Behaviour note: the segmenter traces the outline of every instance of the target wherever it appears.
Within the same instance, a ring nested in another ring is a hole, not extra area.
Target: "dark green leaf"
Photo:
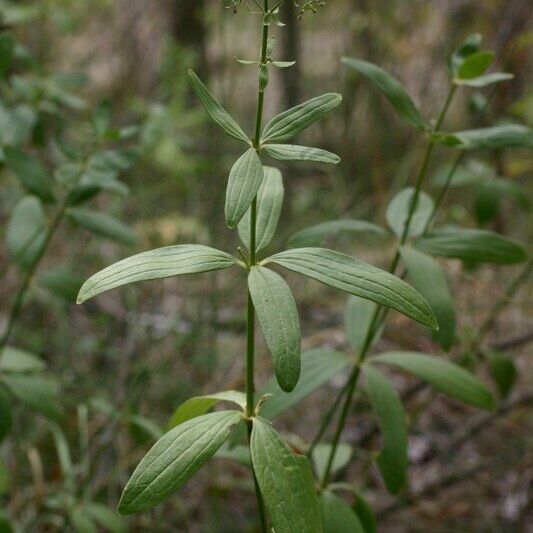
[[[382,448],[377,458],[377,462],[388,490],[391,494],[396,494],[405,486],[407,473],[408,461],[407,448],[408,444],[407,429],[403,407],[399,396],[389,381],[379,372],[369,365],[363,365],[363,372],[365,379],[365,389],[375,412],[383,438]]]
[[[504,354],[497,352],[489,352],[486,355],[489,362],[491,375],[502,397],[507,397],[512,389],[517,379],[518,372],[514,363],[509,357]]]
[[[468,57],[478,51],[481,44],[482,38],[481,34],[475,33],[470,35],[462,42],[460,46],[455,49],[450,59],[450,70],[453,77],[456,77],[460,68]]]
[[[328,444],[318,443],[313,450],[312,457],[317,479],[323,479],[332,449],[332,445]],[[353,448],[349,445],[345,443],[339,443],[336,449],[330,472],[332,475],[346,467],[349,463],[353,454]]]
[[[533,148],[533,130],[527,126],[512,124],[506,124],[504,125],[496,126],[485,128],[462,131],[451,134],[438,134],[436,140],[454,148],[465,150],[489,150],[509,148]]]
[[[128,415],[127,420],[130,433],[137,443],[142,446],[150,442],[154,442],[163,436],[164,433],[160,426],[153,421],[145,417],[138,415]]]
[[[449,396],[470,405],[489,410],[493,408],[493,400],[491,395],[481,382],[469,372],[457,365],[439,357],[412,352],[392,352],[373,356],[370,360],[371,364],[382,363],[398,367],[429,383],[432,387]]]
[[[523,248],[519,245],[508,239],[490,231],[473,229],[447,228],[436,230],[415,241],[416,248],[428,254],[458,259],[471,262],[502,264],[513,264],[525,261],[527,257]]]
[[[220,447],[229,435],[231,427],[240,421],[242,414],[236,411],[219,411],[195,418],[177,426],[161,438],[148,452],[136,468],[122,495],[118,508],[119,514],[128,515],[145,511],[162,502],[186,483]]]
[[[415,192],[414,188],[409,187],[399,192],[391,201],[387,209],[386,218],[390,228],[398,238],[402,237]],[[409,238],[416,237],[422,234],[433,211],[434,203],[431,197],[422,191],[418,195],[417,205],[411,219],[407,236]]]
[[[55,296],[64,300],[69,303],[75,303],[77,295],[83,282],[80,276],[63,267],[59,267],[40,276],[39,279],[39,285],[46,289]]]
[[[0,445],[4,439],[9,432],[11,428],[12,424],[12,419],[11,404],[10,399],[7,393],[2,385],[0,385]]]
[[[409,317],[429,327],[438,328],[434,314],[422,296],[406,283],[395,276],[378,268],[335,251],[319,248],[299,248],[279,253],[269,258],[264,262],[273,262],[347,293],[364,298],[397,310]]]
[[[280,171],[272,167],[264,167],[264,177],[257,195],[256,241],[256,251],[262,250],[269,244],[275,233],[278,223],[283,203],[284,194],[283,179]],[[246,247],[249,248],[250,230],[250,208],[238,224],[239,237]]]
[[[337,165],[340,161],[339,156],[330,152],[321,149],[295,145],[281,144],[266,144],[263,147],[270,157],[283,161],[307,161]]]
[[[287,141],[301,132],[323,117],[340,104],[342,100],[341,94],[329,93],[314,98],[305,102],[282,113],[268,122],[263,131],[261,140],[261,144]]]
[[[364,533],[377,533],[377,529],[376,518],[373,509],[363,496],[358,490],[356,493],[356,498],[353,507],[354,511],[358,517],[364,529]]]
[[[249,148],[237,161],[233,166],[230,172],[226,194],[225,213],[226,221],[229,228],[235,228],[249,208],[253,200],[256,196],[263,180],[264,172],[262,164],[257,152],[254,148]]]
[[[134,245],[137,241],[137,237],[130,227],[113,217],[107,214],[83,208],[70,208],[67,212],[68,216],[77,224],[98,236],[130,246]]]
[[[398,81],[385,71],[376,65],[363,60],[344,57],[341,62],[352,68],[362,75],[379,91],[383,94],[392,105],[400,117],[408,123],[423,132],[427,127],[417,107],[412,100],[403,86]]]
[[[0,78],[4,77],[8,71],[12,63],[14,48],[15,50],[15,43],[13,37],[10,33],[2,33],[0,36]]]
[[[293,390],[298,382],[300,374],[300,349],[301,335],[297,308],[291,290],[280,275],[266,268],[259,266],[253,266],[250,271],[248,278],[248,286],[267,346],[273,358],[276,377],[282,390],[289,392]]]
[[[275,378],[271,379],[262,389],[260,395],[270,394],[274,395],[262,406],[261,412],[263,417],[273,419],[288,410],[339,373],[347,366],[349,359],[345,354],[327,348],[319,348],[306,351],[302,353],[300,378],[296,387],[292,392],[286,393],[281,390]]]
[[[486,52],[478,51],[467,56],[457,71],[457,78],[461,80],[471,80],[482,76],[493,63],[495,56],[494,52]]]
[[[277,533],[288,533],[305,532],[322,533],[322,528],[318,500],[305,458],[301,458],[306,464],[301,464],[293,452],[281,439],[268,422],[256,416],[253,420],[253,427],[250,445],[253,466],[262,495],[272,521],[272,525]]]
[[[215,122],[229,135],[248,144],[251,144],[250,140],[246,134],[237,123],[221,105],[217,103],[207,88],[193,71],[189,69],[188,73],[190,83],[206,111]]]
[[[359,519],[352,509],[338,496],[329,490],[324,490],[320,496],[320,505],[324,530],[324,533],[366,533]]]
[[[192,274],[226,269],[236,264],[235,258],[224,252],[201,245],[176,245],[157,249],[132,256],[116,263],[100,271],[87,280],[83,285],[78,296],[77,302],[80,303],[99,294],[127,284],[188,274]]]
[[[447,352],[455,342],[455,312],[453,299],[444,273],[438,262],[428,255],[410,247],[405,246],[400,249],[401,256],[413,285],[425,298],[434,312],[439,324],[439,330],[433,333],[436,340]]]

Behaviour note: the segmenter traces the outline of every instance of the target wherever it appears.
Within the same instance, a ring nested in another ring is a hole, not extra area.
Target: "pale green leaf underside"
[[[436,260],[424,253],[409,247],[405,246],[400,248],[401,257],[414,287],[425,297],[435,314],[440,326],[439,330],[433,333],[435,340],[446,350],[450,349],[455,339],[455,313],[454,302],[445,276],[442,268]]]
[[[352,68],[362,75],[379,91],[383,94],[392,105],[400,117],[413,126],[422,131],[426,129],[426,125],[418,109],[405,89],[398,81],[385,71],[376,65],[363,60],[355,59],[345,57],[341,59],[344,64]]]
[[[323,479],[332,449],[332,444],[318,443],[313,450],[312,457],[317,479]],[[353,448],[348,444],[342,442],[338,444],[332,464],[330,472],[333,475],[340,470],[347,466],[351,459],[353,454]]]
[[[227,253],[202,245],[177,245],[157,249],[132,256],[116,263],[100,271],[87,280],[80,289],[77,302],[80,303],[99,294],[121,286],[142,281],[158,279],[181,275],[199,273],[226,269],[236,264],[236,259]]]
[[[120,514],[126,515],[148,510],[165,500],[188,481],[220,447],[228,437],[231,427],[238,423],[242,417],[242,413],[235,411],[219,411],[198,417],[181,424],[170,431],[157,441],[138,465],[123,492],[118,509]]]
[[[379,425],[383,438],[382,448],[377,458],[377,462],[389,492],[396,494],[405,486],[408,463],[407,447],[408,443],[407,429],[403,407],[399,396],[387,378],[369,365],[363,365],[363,372],[365,379],[365,389],[378,419]]]
[[[178,407],[172,416],[168,424],[168,430],[191,419],[207,413],[210,409],[220,402],[223,401],[235,403],[244,409],[246,402],[246,397],[244,393],[237,391],[230,390],[196,397],[189,399]]]
[[[341,103],[343,97],[339,94],[329,93],[314,98],[284,112],[277,116],[267,123],[263,131],[261,140],[261,144],[286,141],[295,136],[302,131],[310,126],[324,116]]]
[[[260,408],[263,417],[273,419],[297,404],[310,394],[343,370],[347,365],[350,359],[343,353],[325,348],[319,348],[303,352],[301,356],[301,367],[300,378],[294,390],[288,394],[281,390],[275,378],[271,379],[263,388],[259,396],[270,394],[274,395]]]
[[[279,220],[282,208],[284,195],[284,189],[282,176],[280,171],[276,168],[264,166],[264,177],[257,195],[256,241],[256,251],[260,251],[269,244],[275,233]],[[238,230],[239,236],[244,245],[249,249],[250,231],[250,208],[238,224]]]
[[[283,161],[307,161],[328,164],[332,164],[337,165],[340,161],[340,157],[335,154],[325,150],[316,148],[295,145],[283,144],[267,144],[262,147],[273,158]]]
[[[387,231],[376,224],[362,220],[341,220],[343,219],[324,222],[307,228],[294,233],[289,239],[289,247],[315,246],[322,244],[327,237],[336,236],[343,232],[361,233],[366,232],[376,236],[383,237],[388,235]]]
[[[351,295],[347,301],[344,317],[344,325],[347,338],[355,349],[358,354],[366,342],[367,335],[375,312],[377,307],[376,303],[366,299]],[[381,332],[381,327],[377,334],[374,335],[371,346],[378,340]]]
[[[444,228],[435,231],[415,241],[414,245],[419,250],[428,254],[472,262],[500,264],[515,264],[525,261],[527,257],[525,250],[518,244],[498,234],[486,230],[451,228]]]
[[[401,191],[392,199],[387,208],[386,217],[389,226],[393,232],[398,238],[402,237],[415,192],[414,188],[409,187]],[[431,197],[422,191],[418,196],[417,205],[411,219],[407,236],[408,238],[416,237],[422,234],[429,219],[433,211],[434,203]]]
[[[263,180],[264,175],[263,166],[255,148],[249,148],[237,161],[233,166],[230,172],[226,194],[225,213],[226,221],[229,228],[235,228],[249,208],[258,191]]]
[[[279,274],[261,266],[253,266],[248,277],[248,286],[267,346],[273,358],[275,372],[277,380],[282,390],[289,392],[293,390],[297,383],[300,375],[300,344],[301,340],[299,319],[296,304],[290,288]]]
[[[491,394],[477,378],[461,367],[444,359],[434,356],[413,352],[391,352],[372,357],[369,361],[373,364],[380,363],[395,366],[415,375],[420,379],[429,383],[432,387],[449,396],[470,405],[490,410],[493,406],[493,400]]]
[[[484,150],[511,148],[533,148],[533,130],[527,126],[511,124],[485,128],[461,131],[450,134],[441,134],[437,135],[436,140],[440,141],[452,147],[464,150]]]
[[[43,361],[35,355],[14,347],[5,347],[0,356],[0,371],[7,372],[17,372],[21,373],[30,372],[37,372],[45,370],[45,365]]]
[[[454,81],[457,85],[462,85],[470,87],[478,88],[482,88],[499,82],[513,79],[515,75],[508,73],[504,73],[498,72],[484,75],[471,79],[458,79]]]
[[[323,523],[324,533],[366,533],[359,519],[353,510],[338,496],[329,490],[324,490],[320,496],[320,505]]]
[[[357,296],[368,299],[385,306],[392,308],[425,325],[437,329],[438,325],[431,309],[422,296],[406,283],[395,276],[378,268],[341,253],[321,248],[300,248],[282,252],[271,257],[267,261],[276,263],[288,269],[302,274],[332,287]]]
[[[189,70],[188,74],[190,83],[201,102],[204,108],[213,120],[216,123],[230,136],[250,144],[250,140],[246,134],[242,129],[226,110],[217,102],[207,88],[193,71]]]
[[[254,417],[250,447],[253,466],[262,495],[272,521],[272,525],[276,533],[322,533],[322,528],[318,500],[312,481],[304,470],[298,459],[288,446],[282,441],[270,424],[259,417]]]

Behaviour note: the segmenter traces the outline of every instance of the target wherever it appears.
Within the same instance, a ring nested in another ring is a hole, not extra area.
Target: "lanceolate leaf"
[[[301,369],[300,378],[294,390],[289,393],[283,392],[274,378],[269,381],[261,391],[260,395],[269,394],[273,395],[261,408],[262,417],[273,419],[297,404],[314,391],[326,383],[334,376],[341,372],[348,364],[349,360],[348,356],[340,352],[325,348],[319,348],[303,352],[301,356]]]
[[[281,144],[266,144],[263,147],[270,157],[283,161],[308,161],[329,164],[338,164],[340,161],[340,157],[330,152],[321,149],[295,145]]]
[[[170,429],[191,419],[207,413],[210,409],[222,401],[235,403],[244,408],[246,404],[246,397],[244,393],[237,391],[224,391],[221,392],[192,398],[186,401],[178,407],[172,416],[168,425]]]
[[[515,384],[518,374],[517,369],[512,359],[502,353],[496,352],[490,352],[485,355],[489,363],[491,376],[495,382],[502,397],[507,397]]]
[[[52,189],[52,180],[38,160],[26,154],[17,148],[4,147],[4,153],[6,165],[11,169],[23,185],[31,192],[46,202],[54,201],[54,195]]]
[[[373,509],[361,493],[358,491],[356,492],[355,501],[353,507],[354,512],[356,513],[362,525],[363,525],[364,533],[376,533],[377,529],[376,518]]]
[[[485,230],[450,228],[446,228],[431,233],[415,241],[416,248],[429,254],[433,255],[459,259],[471,262],[502,264],[513,264],[525,261],[527,256],[523,248],[519,245],[510,240],[495,233]]]
[[[428,255],[410,247],[405,246],[400,249],[402,259],[414,286],[425,298],[435,313],[439,324],[439,330],[434,333],[434,337],[445,350],[449,350],[455,339],[455,313],[454,304],[444,272],[438,262]]]
[[[424,131],[427,127],[418,109],[403,86],[398,81],[385,71],[376,65],[362,60],[343,57],[342,62],[364,76],[371,84],[387,98],[401,118],[417,129]]]
[[[347,220],[337,220],[329,221],[312,226],[299,231],[292,235],[289,239],[289,243],[290,247],[314,246],[322,244],[326,237],[335,236],[343,232],[364,233],[369,233],[375,236],[384,237],[388,235],[387,231],[375,224],[364,220]]]
[[[373,364],[381,363],[398,367],[429,383],[433,388],[458,400],[471,405],[485,409],[493,409],[493,400],[491,394],[477,378],[461,367],[444,359],[437,357],[414,352],[391,352],[372,357],[369,361]]]
[[[46,368],[44,362],[36,356],[30,353],[14,347],[5,347],[0,356],[0,371],[5,372],[23,373],[38,372],[42,371]]]
[[[436,140],[442,142],[446,145],[464,150],[488,150],[510,148],[533,148],[533,130],[527,126],[512,124],[502,125],[479,129],[468,130],[449,134],[443,134],[437,135]]]
[[[262,495],[272,521],[272,525],[276,533],[322,533],[322,528],[318,500],[312,480],[290,448],[283,442],[268,422],[259,417],[254,417],[250,447],[253,466]]]
[[[12,423],[12,419],[11,404],[10,399],[8,395],[3,386],[0,385],[0,445],[3,440],[10,430]]]
[[[183,486],[220,447],[229,435],[231,427],[238,423],[242,416],[241,412],[233,411],[217,411],[188,421],[176,427],[163,436],[148,452],[136,468],[123,493],[118,508],[120,514],[127,515],[147,510],[167,499],[170,495]]]
[[[215,122],[229,135],[248,144],[251,144],[247,135],[237,123],[221,105],[217,103],[207,88],[193,71],[189,70],[188,74],[191,85],[196,93],[206,111]]]
[[[107,214],[83,208],[70,208],[67,212],[68,216],[77,224],[94,234],[126,245],[134,245],[137,239],[135,233],[126,225],[115,218]]]
[[[320,119],[341,103],[343,97],[339,94],[329,93],[314,98],[282,113],[268,122],[264,129],[261,140],[261,144],[287,141]]]
[[[279,384],[283,391],[290,392],[296,387],[300,374],[300,344],[301,340],[298,313],[294,299],[289,287],[280,275],[264,267],[256,266],[251,269],[248,279],[248,286],[267,346],[273,357],[275,373]]]
[[[235,228],[247,211],[256,195],[263,180],[264,175],[263,166],[255,148],[249,148],[237,161],[232,168],[230,172],[226,194],[225,213],[226,221],[229,228]]]
[[[383,445],[377,461],[379,467],[388,490],[393,494],[397,494],[405,485],[408,462],[407,448],[408,442],[404,410],[399,396],[389,381],[379,372],[369,365],[363,365],[363,372],[365,379],[365,388],[375,413],[377,417],[383,438]]]
[[[356,296],[350,296],[348,299],[344,316],[344,325],[347,338],[358,353],[362,350],[366,341],[368,331],[377,308],[376,303]],[[376,342],[379,337],[381,332],[381,330],[374,334],[374,337],[370,345],[371,346]]]
[[[236,264],[236,259],[227,253],[202,245],[176,245],[157,249],[135,255],[114,264],[100,271],[87,280],[82,286],[78,295],[77,303],[81,303],[90,298],[107,291],[125,285],[138,282],[188,274],[192,274],[226,269]]]
[[[269,244],[275,233],[278,223],[282,208],[284,195],[284,189],[282,176],[280,171],[272,167],[264,167],[264,178],[257,195],[256,243],[256,251],[262,250]],[[247,248],[249,248],[250,230],[250,209],[249,209],[238,225],[238,232],[241,240]]]
[[[492,73],[480,76],[474,79],[458,80],[455,81],[456,84],[471,87],[478,88],[482,88],[499,82],[504,81],[510,80],[514,78],[514,74],[497,72],[498,73]]]
[[[366,533],[358,517],[350,507],[338,496],[329,490],[324,490],[320,496],[320,505],[324,530],[324,533]]]
[[[301,248],[282,252],[264,261],[274,262],[288,269],[302,274],[332,287],[395,309],[424,325],[437,329],[438,325],[431,309],[421,295],[406,283],[395,276],[378,268],[335,251],[319,248]]]
[[[411,207],[415,192],[415,189],[410,187],[402,190],[391,201],[387,209],[386,218],[390,228],[398,238],[402,237]],[[422,191],[418,196],[416,208],[413,214],[409,225],[408,238],[416,237],[422,234],[433,210],[434,203],[431,197]]]
[[[315,446],[312,456],[317,479],[323,479],[327,466],[332,449],[332,445],[320,443]],[[349,444],[343,443],[339,443],[336,449],[330,472],[332,475],[347,466],[351,459],[353,454],[353,448]]]

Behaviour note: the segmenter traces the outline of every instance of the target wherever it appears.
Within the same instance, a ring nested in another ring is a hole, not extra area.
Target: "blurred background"
[[[12,59],[3,72],[6,49],[0,46],[0,138],[2,148],[13,146],[33,156],[60,183],[75,158],[110,172],[114,179],[87,205],[123,222],[113,235],[99,231],[83,211],[61,222],[34,274],[8,344],[40,356],[58,393],[60,413],[52,422],[18,402],[13,409],[13,430],[0,449],[0,506],[19,531],[94,531],[99,530],[220,532],[255,531],[255,501],[247,469],[223,459],[209,463],[179,496],[141,517],[120,521],[112,513],[130,473],[181,401],[204,392],[242,387],[245,313],[244,276],[234,272],[149,283],[108,293],[79,307],[73,304],[79,283],[101,268],[136,252],[177,243],[203,243],[236,253],[238,236],[226,228],[223,212],[226,178],[240,148],[209,121],[186,83],[187,68],[192,67],[248,132],[255,118],[257,71],[234,60],[257,58],[260,26],[243,5],[235,12],[216,0],[0,0],[1,32],[13,36]],[[449,89],[447,58],[469,33],[482,33],[484,48],[495,50],[497,68],[515,74],[515,79],[489,90],[460,90],[444,126],[449,131],[485,126],[507,119],[533,126],[531,3],[526,0],[329,0],[318,12],[299,19],[293,8],[279,14],[287,26],[276,28],[275,58],[296,61],[296,67],[273,71],[267,94],[266,117],[320,93],[342,92],[344,103],[325,121],[303,134],[301,143],[324,148],[343,156],[338,168],[299,163],[283,168],[287,199],[277,235],[269,250],[281,249],[289,235],[309,225],[340,218],[366,219],[383,224],[386,206],[393,194],[414,180],[426,141],[400,122],[388,104],[364,80],[349,73],[339,60],[345,54],[377,63],[402,81],[426,117],[436,117]],[[424,391],[408,398],[410,418],[410,488],[404,499],[391,500],[367,458],[380,444],[366,432],[370,419],[363,400],[357,403],[343,440],[354,445],[365,442],[345,477],[363,487],[380,518],[380,531],[527,531],[533,524],[529,502],[533,472],[531,441],[531,345],[533,325],[532,289],[525,278],[511,306],[505,307],[491,325],[485,342],[510,357],[516,374],[501,411],[485,416]],[[493,229],[529,246],[533,232],[531,209],[533,159],[530,152],[520,150],[469,155],[461,169],[482,168],[508,183],[500,188],[453,187],[440,217],[443,222]],[[476,367],[469,341],[507,285],[524,267],[465,266],[454,260],[443,263],[455,297],[459,338],[451,357]],[[0,328],[5,329],[25,271],[17,262],[13,233],[27,223],[23,210],[13,223],[13,213],[24,194],[8,147],[0,164],[1,273],[0,290]],[[305,348],[326,346],[348,350],[342,325],[345,297],[308,280],[288,276],[300,309]],[[312,439],[321,414],[345,381],[341,374],[278,421],[277,427],[305,439]],[[382,347],[435,352],[436,348],[423,329],[394,313],[381,343]],[[381,267],[388,263],[392,247],[360,235],[347,234],[331,245]],[[432,161],[426,191],[433,192],[455,153],[439,147]],[[261,342],[257,366],[259,386],[271,377],[271,363]],[[95,518],[78,511],[81,501],[94,503]],[[53,217],[54,205],[44,203],[44,216]],[[397,383],[402,391],[413,384],[406,379]]]

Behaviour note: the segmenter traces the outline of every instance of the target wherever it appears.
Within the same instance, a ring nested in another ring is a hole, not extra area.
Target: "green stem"
[[[8,342],[14,327],[20,315],[26,294],[30,286],[38,266],[52,238],[60,224],[65,212],[66,204],[62,203],[59,208],[47,230],[43,244],[39,252],[26,272],[19,288],[15,296],[9,315],[6,327],[0,341],[0,359],[4,349]]]
[[[331,449],[321,485],[324,487],[328,485],[332,467],[342,432],[346,423],[347,417],[359,379],[361,366],[364,361],[371,346],[375,333],[385,319],[388,312],[378,305],[373,314],[364,342],[357,361],[348,380],[348,386],[340,417],[336,429]],[[430,137],[421,168],[417,177],[415,185],[415,191],[410,206],[402,235],[394,257],[389,268],[389,272],[394,273],[399,263],[400,257],[400,247],[404,245],[408,238],[410,226],[417,207],[421,192],[433,150],[436,142]],[[433,129],[432,133],[439,131],[456,91],[456,86],[452,85]]]
[[[255,342],[255,311],[250,292],[248,290],[247,305],[247,348],[246,371],[246,407],[248,438],[250,442],[253,423],[251,419],[254,415],[255,403],[254,366]],[[252,268],[256,263],[256,234],[257,212],[257,201],[255,197],[251,205],[250,217],[249,258],[248,268]],[[264,104],[264,90],[259,83],[254,142],[254,147],[258,150],[260,143]],[[265,508],[255,473],[253,474],[262,532],[266,533],[268,529]],[[261,67],[267,63],[267,50],[269,31],[269,27],[262,18],[262,24]],[[264,0],[264,13],[269,12],[269,5],[268,0]]]

